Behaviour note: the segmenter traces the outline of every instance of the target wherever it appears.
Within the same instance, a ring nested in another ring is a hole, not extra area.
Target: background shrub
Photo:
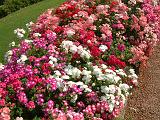
[[[27,0],[5,0],[4,5],[5,11],[8,15],[9,14],[18,10],[21,8],[25,7],[29,5],[29,1]]]
[[[0,0],[0,5],[3,5],[3,2],[6,0]]]
[[[0,7],[0,18],[1,18],[7,15],[7,14],[4,9],[4,6],[2,4]]]
[[[18,10],[27,6],[31,5],[40,1],[43,1],[41,0],[1,0],[4,1],[3,4],[3,5],[0,9],[0,18],[1,18],[9,14]]]

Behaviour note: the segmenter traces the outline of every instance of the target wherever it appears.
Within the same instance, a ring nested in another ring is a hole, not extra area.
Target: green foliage
[[[21,8],[25,7],[29,5],[29,1],[25,0],[5,0],[4,5],[5,10],[7,13],[8,14],[9,14],[15,11],[20,9]]]
[[[1,18],[7,15],[20,9],[35,3],[42,1],[43,0],[6,0],[2,3],[4,4],[2,8],[0,6],[0,18]]]
[[[3,2],[6,0],[0,0],[0,5],[3,5]]]
[[[1,18],[7,15],[6,11],[5,13],[4,5],[0,6],[0,18]]]

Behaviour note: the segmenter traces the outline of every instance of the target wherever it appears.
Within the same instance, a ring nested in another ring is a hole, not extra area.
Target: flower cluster
[[[26,25],[28,29],[28,33],[22,29],[18,29],[14,31],[21,40],[19,45],[11,44],[12,49],[5,54],[6,64],[0,64],[0,109],[8,108],[12,111],[5,113],[9,118],[18,120],[29,119],[40,119],[45,120],[49,119],[62,120],[104,120],[113,119],[119,115],[126,103],[128,95],[130,95],[132,88],[136,86],[138,77],[133,67],[135,64],[140,62],[145,63],[152,49],[156,44],[160,37],[159,20],[160,7],[150,0],[128,0],[111,1],[97,0],[69,0],[54,10],[48,10],[39,17],[36,23],[31,22]]]
[[[7,107],[3,107],[5,108],[1,108],[0,111],[0,119],[3,120],[10,120],[10,109]]]

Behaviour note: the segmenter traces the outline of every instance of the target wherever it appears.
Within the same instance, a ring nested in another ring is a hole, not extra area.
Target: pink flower
[[[67,120],[67,118],[64,114],[63,116],[57,116],[59,117],[55,120]]]
[[[10,113],[10,109],[8,107],[4,107],[2,112],[6,114],[9,114]]]
[[[139,24],[143,27],[145,27],[147,24],[147,18],[145,16],[141,16],[139,19]]]
[[[105,34],[105,35],[109,37],[112,36],[111,28],[110,28],[109,24],[103,24],[103,26],[101,28],[101,32]]]
[[[10,115],[5,114],[1,116],[3,117],[2,120],[10,120]]]
[[[53,41],[57,38],[57,37],[56,33],[50,30],[47,30],[45,33],[48,40]]]
[[[5,99],[1,99],[0,102],[0,106],[5,106]]]
[[[140,20],[136,17],[138,16],[133,15],[131,16],[134,23],[136,23]]]
[[[33,101],[29,101],[27,104],[27,108],[30,109],[34,109],[35,107],[35,103]]]
[[[109,6],[105,5],[98,5],[96,8],[97,12],[101,14],[108,15],[108,10]]]
[[[10,120],[10,109],[7,107],[3,107],[5,108],[0,109],[0,120]]]
[[[118,46],[117,47],[119,51],[123,52],[125,49],[125,45],[123,44],[118,44]]]
[[[53,108],[54,104],[55,103],[51,100],[49,100],[47,104],[48,106],[48,108]]]
[[[123,30],[124,29],[124,25],[120,23],[118,24],[113,24],[112,26],[113,28],[122,29]]]

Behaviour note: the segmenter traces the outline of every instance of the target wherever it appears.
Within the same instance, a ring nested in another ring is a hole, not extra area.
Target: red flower
[[[42,68],[43,74],[48,75],[51,73],[50,67],[52,66],[48,63],[44,63],[41,68]]]
[[[93,57],[99,57],[101,53],[101,52],[98,47],[94,46],[90,48],[91,54]]]
[[[107,64],[111,66],[116,66],[121,68],[125,68],[126,66],[125,62],[123,62],[115,56],[114,55],[110,55],[108,61],[107,59]]]

